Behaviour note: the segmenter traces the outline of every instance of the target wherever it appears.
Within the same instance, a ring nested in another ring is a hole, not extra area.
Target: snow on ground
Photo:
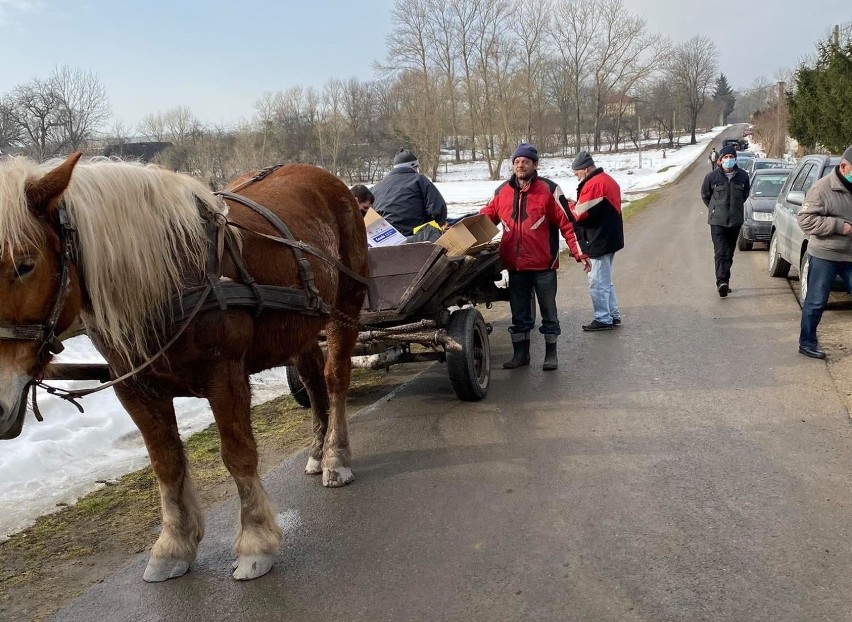
[[[147,464],[147,456],[140,436],[130,418],[120,405],[112,389],[83,398],[84,414],[80,414],[73,405],[40,391],[39,404],[45,420],[39,424],[30,411],[20,438],[0,443],[0,497],[2,504],[0,515],[0,538],[31,525],[38,516],[54,511],[58,504],[73,502],[102,484]],[[709,140],[722,131],[721,127],[698,137],[699,144],[672,150],[643,149],[641,168],[638,153],[595,155],[596,164],[611,173],[626,193],[646,192],[672,181],[684,167],[701,155]],[[479,162],[448,166],[437,185],[447,202],[451,217],[476,212],[489,201],[500,182],[488,181],[487,165]],[[183,397],[175,401],[180,430],[183,436],[202,430],[212,423],[212,414],[205,400]],[[572,158],[542,156],[539,165],[539,173],[556,181],[569,197],[576,197],[577,182],[570,169]],[[252,376],[253,405],[288,392],[284,369],[278,368]],[[65,342],[66,350],[58,359],[65,362],[103,362],[87,337],[79,336]],[[77,382],[54,382],[59,386],[79,388],[92,384]],[[504,179],[508,172],[508,163],[503,164]]]

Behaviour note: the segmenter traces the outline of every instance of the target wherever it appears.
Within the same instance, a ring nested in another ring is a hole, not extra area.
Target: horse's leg
[[[302,382],[310,398],[313,416],[313,425],[314,439],[310,447],[308,460],[305,470],[306,474],[318,474],[322,472],[321,462],[323,455],[323,445],[328,426],[329,408],[328,392],[323,373],[324,360],[322,351],[318,343],[314,342],[313,346],[307,351],[298,356],[296,364]]]
[[[161,532],[151,551],[151,556],[143,576],[145,582],[158,582],[184,575],[196,557],[198,545],[204,533],[204,519],[188,472],[186,458],[179,434],[172,399],[141,398],[118,384],[116,393],[142,434],[159,487],[161,500],[162,522]]]
[[[207,398],[211,406],[220,436],[221,453],[223,462],[235,481],[240,499],[239,526],[233,549],[238,558],[235,563],[234,578],[241,580],[254,579],[267,573],[271,569],[283,535],[275,520],[275,510],[260,481],[258,474],[258,456],[250,420],[250,390],[249,381],[242,361],[226,360],[212,367],[207,390]]]
[[[329,428],[326,435],[322,459],[323,485],[329,487],[337,487],[345,485],[354,480],[354,476],[350,467],[350,451],[346,413],[346,399],[350,383],[351,369],[351,354],[357,339],[357,328],[344,326],[332,320],[326,327],[328,355],[325,366],[325,378],[330,402],[329,417]],[[351,315],[357,318],[357,309]]]

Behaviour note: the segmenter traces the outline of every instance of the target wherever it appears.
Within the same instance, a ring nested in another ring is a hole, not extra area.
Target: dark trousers
[[[817,327],[820,322],[833,284],[837,276],[841,277],[848,291],[852,294],[852,262],[826,260],[815,257],[808,256],[809,265],[806,297],[802,305],[802,314],[799,344],[804,347],[813,348],[818,345],[817,334]]]
[[[733,260],[737,239],[741,226],[729,227],[717,225],[711,225],[711,235],[714,247],[715,270],[716,276],[716,284],[725,283],[729,283],[730,279],[730,272]]]
[[[513,334],[530,332],[534,326],[535,321],[533,313],[533,292],[537,298],[541,315],[541,321],[540,332],[545,335],[550,334],[557,335],[561,334],[556,304],[557,278],[555,270],[533,271],[509,272],[509,287],[512,324],[508,331]]]

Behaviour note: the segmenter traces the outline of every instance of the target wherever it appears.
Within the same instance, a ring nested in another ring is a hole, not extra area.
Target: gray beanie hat
[[[572,164],[572,170],[578,170],[585,169],[589,167],[595,166],[594,161],[592,157],[587,150],[581,150],[577,155],[574,160]]]
[[[844,152],[842,156],[843,159],[850,163],[852,163],[852,145],[850,145]]]
[[[417,158],[413,152],[407,149],[403,148],[398,151],[394,157],[393,162],[394,165],[400,164],[413,163],[417,163]]]

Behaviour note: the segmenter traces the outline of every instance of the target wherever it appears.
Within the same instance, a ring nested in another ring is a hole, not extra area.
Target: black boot
[[[502,364],[504,369],[513,369],[530,364],[530,344],[529,333],[517,333],[512,335],[512,342],[514,354],[512,359]]]
[[[546,350],[542,370],[555,370],[558,368],[557,347],[556,339],[548,340],[549,335],[547,335],[545,344]]]

